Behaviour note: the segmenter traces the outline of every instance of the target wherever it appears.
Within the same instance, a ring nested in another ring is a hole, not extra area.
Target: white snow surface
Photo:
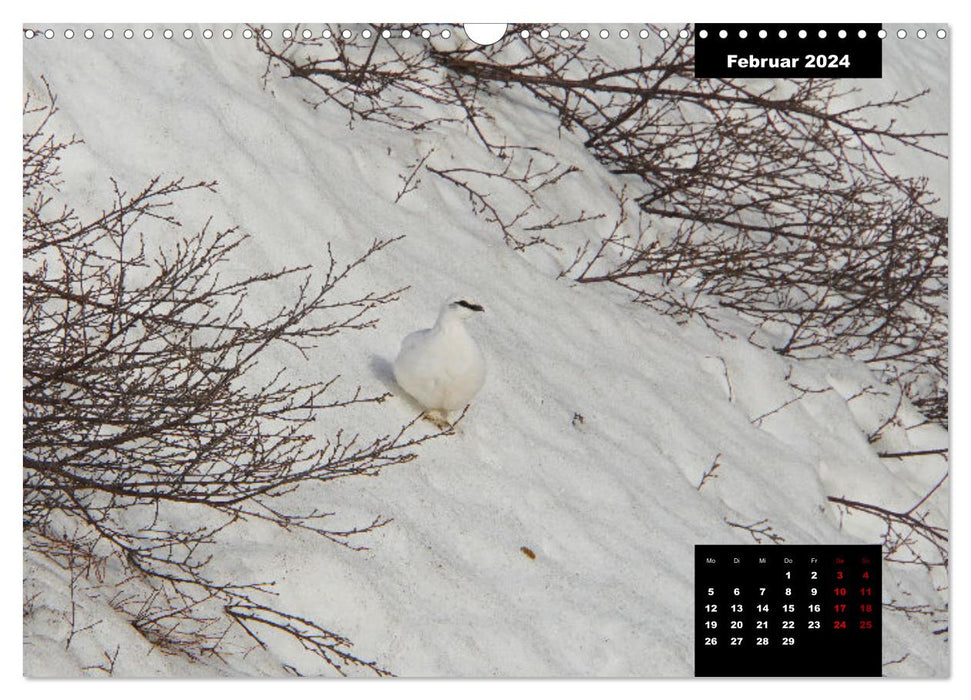
[[[404,235],[350,280],[352,292],[411,286],[398,303],[383,307],[377,330],[325,339],[307,361],[279,354],[295,382],[341,376],[340,388],[398,393],[388,372],[402,336],[433,323],[438,304],[456,289],[470,289],[488,310],[471,329],[490,364],[490,377],[453,436],[426,443],[415,462],[383,471],[378,478],[349,479],[299,490],[296,503],[336,511],[334,526],[365,524],[379,514],[394,521],[359,541],[370,549],[356,553],[304,535],[251,525],[239,525],[216,551],[214,575],[277,581],[280,604],[352,639],[355,652],[402,676],[690,676],[693,672],[693,548],[696,543],[753,543],[750,533],[726,524],[765,521],[789,543],[871,542],[881,534],[881,521],[861,514],[840,516],[826,496],[842,496],[906,511],[942,477],[948,465],[939,457],[881,460],[876,451],[946,447],[948,435],[904,404],[901,421],[875,446],[865,438],[892,413],[898,397],[863,365],[843,358],[799,363],[749,344],[742,320],[736,338],[720,338],[698,322],[683,325],[634,304],[619,290],[556,278],[577,245],[609,225],[617,205],[607,187],[621,184],[584,150],[582,135],[559,129],[557,117],[518,92],[502,91],[490,98],[496,129],[512,142],[538,145],[581,169],[544,196],[544,207],[569,219],[583,210],[609,217],[564,230],[560,251],[538,246],[519,253],[504,244],[500,233],[473,213],[463,192],[426,172],[418,189],[394,201],[412,164],[434,146],[433,162],[476,166],[493,161],[461,123],[415,133],[359,122],[349,129],[346,114],[333,106],[308,107],[306,86],[273,77],[263,86],[264,62],[249,40],[213,38],[163,40],[158,26],[155,40],[104,39],[94,25],[95,40],[37,39],[24,43],[24,89],[37,89],[43,74],[59,98],[58,132],[83,138],[65,157],[63,194],[83,215],[106,205],[110,175],[131,190],[157,174],[219,180],[218,193],[179,197],[176,211],[190,232],[212,217],[219,226],[239,225],[251,237],[236,260],[243,270],[326,262],[326,243],[345,261],[361,253],[375,236]],[[119,646],[116,676],[283,674],[279,662],[314,665],[277,649],[203,666],[156,652],[93,594],[78,593],[83,615],[106,621],[82,633],[66,651],[62,639],[67,574],[29,554],[24,573],[47,602],[25,625],[24,665],[28,676],[77,675]],[[884,611],[884,654],[888,676],[947,676],[950,655],[940,619]],[[914,566],[884,566],[884,599],[944,607],[947,580]],[[415,405],[398,396],[377,408],[322,415],[321,436],[337,425],[378,435],[414,418]],[[922,72],[940,82],[947,53],[928,40],[920,48],[925,54],[889,71],[902,94],[922,87]],[[280,288],[252,301],[270,313],[291,295],[292,289]],[[935,521],[948,523],[947,489],[929,501]],[[796,401],[787,378],[819,391]],[[944,118],[931,100],[915,119]],[[925,162],[915,157],[895,165],[921,171]],[[717,476],[698,486],[718,456]],[[867,386],[887,392],[852,398]]]

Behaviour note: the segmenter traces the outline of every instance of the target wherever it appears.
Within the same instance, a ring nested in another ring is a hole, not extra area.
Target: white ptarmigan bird
[[[484,312],[483,306],[464,300],[448,302],[442,308],[434,327],[409,334],[402,342],[400,351],[394,363],[394,377],[399,386],[418,402],[425,411],[425,417],[441,429],[451,427],[447,420],[448,411],[463,409],[483,386],[486,374],[485,357],[465,326],[465,320],[478,312]]]

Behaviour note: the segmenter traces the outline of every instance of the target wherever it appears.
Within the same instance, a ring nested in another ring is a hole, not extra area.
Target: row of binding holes
[[[627,39],[632,35],[628,29],[624,28],[618,31],[617,35],[622,39]],[[574,35],[585,40],[590,37],[590,32],[586,29],[582,29]],[[564,39],[570,38],[571,34],[569,30],[564,28],[558,32],[559,37]],[[539,37],[546,39],[550,37],[552,33],[547,29],[543,29],[537,33]],[[600,29],[599,34],[600,38],[607,39],[610,37],[610,31],[606,29]],[[669,38],[670,34],[667,29],[660,29],[658,35],[663,39]],[[650,34],[647,29],[641,29],[638,34],[640,38],[646,39]],[[677,33],[682,39],[690,37],[687,29],[682,29]],[[524,39],[530,38],[531,34],[529,30],[522,30],[519,35]]]
[[[48,29],[42,33],[28,28],[24,33],[28,40],[40,35],[52,40],[55,36],[54,30]],[[386,39],[396,35],[406,39],[412,37],[412,31],[405,29],[395,33],[385,28],[380,34]],[[314,38],[314,32],[309,29],[304,29],[299,33],[304,40]],[[625,28],[618,31],[617,35],[622,39],[628,39],[632,33]],[[254,31],[248,28],[240,32],[244,39],[251,39],[254,35]],[[583,29],[574,34],[583,40],[590,37],[589,30]],[[141,34],[147,39],[153,39],[156,33],[148,27]],[[360,31],[361,38],[368,39],[374,35],[371,29],[364,29]],[[200,34],[206,39],[212,39],[215,33],[210,29],[204,29]],[[344,39],[351,39],[354,33],[347,28],[339,32]],[[166,40],[174,37],[173,29],[164,29],[161,34]],[[284,29],[281,34],[286,40],[294,37],[294,30]],[[91,29],[85,29],[82,35],[87,39],[93,39],[96,33]],[[334,34],[330,29],[323,29],[319,35],[327,40]],[[551,35],[550,30],[544,29],[536,33],[540,37],[547,40]],[[222,35],[226,40],[234,37],[233,29],[222,30]],[[136,35],[132,29],[126,29],[121,34],[127,39],[131,39]],[[185,29],[181,34],[186,40],[194,37],[192,29]],[[75,35],[74,30],[69,28],[64,31],[64,38],[73,39]],[[103,34],[106,39],[114,38],[114,30],[105,28]],[[603,40],[610,37],[610,31],[602,28],[598,34]],[[440,31],[441,38],[449,39],[452,32],[447,28]],[[261,35],[269,40],[273,35],[273,31],[263,28]],[[572,35],[569,30],[563,29],[557,33],[562,38],[568,38]],[[431,38],[432,32],[426,29],[417,34],[426,39]],[[667,39],[671,34],[664,28],[657,33],[663,39]],[[643,40],[649,36],[648,29],[641,29],[638,34]],[[689,32],[682,28],[677,35],[683,39],[688,38]],[[522,30],[519,35],[526,40],[531,36],[530,30]]]
[[[927,37],[927,31],[923,29],[919,29],[915,33],[918,39],[923,39]],[[903,29],[899,29],[896,33],[897,38],[903,39],[908,36],[907,31]],[[881,39],[887,38],[888,34],[886,30],[881,29],[876,32],[877,37]],[[940,29],[936,32],[936,36],[940,39],[946,38],[947,33],[944,29]],[[778,33],[779,38],[783,39],[787,38],[788,34],[787,30],[781,29]],[[847,38],[847,34],[846,30],[839,30],[836,35],[841,39]],[[748,31],[743,29],[738,32],[739,38],[745,39],[748,35]],[[708,37],[708,30],[702,30],[698,32],[698,36],[703,39]],[[727,38],[728,34],[727,30],[719,30],[718,36],[723,39]],[[806,30],[800,30],[797,34],[799,38],[805,38],[809,35]],[[866,30],[860,29],[857,34],[859,38],[866,38],[867,34]],[[758,32],[758,36],[763,39],[768,36],[768,32],[763,29]],[[826,38],[827,34],[826,30],[819,30],[818,34],[819,38]]]
[[[40,35],[52,40],[55,36],[54,30],[48,29],[42,33],[28,28],[24,33],[28,40]],[[303,39],[311,39],[315,34],[309,29],[304,29],[300,32]],[[206,40],[214,37],[214,31],[207,28],[200,33]],[[226,28],[221,34],[226,40],[234,37],[234,30]],[[152,39],[156,33],[148,27],[142,33],[145,39]],[[588,39],[591,33],[585,28],[575,34],[582,39]],[[630,38],[630,31],[625,28],[618,31],[618,36],[622,39]],[[173,29],[163,29],[162,36],[168,40],[174,37]],[[240,32],[245,39],[251,39],[255,33],[248,28]],[[341,31],[342,39],[352,39],[353,33],[348,28]],[[91,39],[96,35],[92,29],[85,29],[82,35],[87,39]],[[127,39],[131,39],[136,35],[132,29],[127,29],[121,34]],[[186,40],[194,37],[193,31],[187,28],[181,34]],[[64,38],[73,39],[76,32],[69,28],[64,31]],[[330,29],[324,29],[320,35],[327,40],[334,35]],[[406,29],[396,35],[406,39],[412,37],[412,32]],[[114,38],[114,31],[110,28],[104,30],[103,35],[106,39]],[[289,29],[283,29],[282,36],[287,39],[293,38],[294,32]],[[369,39],[373,34],[369,28],[359,32],[364,39]],[[600,29],[599,38],[606,39],[610,37],[609,29]],[[665,28],[658,31],[659,38],[666,39],[671,35]],[[557,34],[564,39],[571,37],[570,30],[563,29]],[[543,39],[549,38],[551,33],[547,28],[537,33]],[[942,28],[935,33],[940,40],[946,38],[947,32]],[[920,29],[916,31],[917,38],[924,39],[927,35],[926,30]],[[896,32],[898,38],[903,39],[907,37],[907,30],[901,29]],[[443,29],[439,34],[444,38],[448,39],[451,35],[450,29]],[[678,33],[679,38],[686,39],[689,35],[688,30],[682,29]],[[642,28],[638,34],[643,40],[649,36],[648,30]],[[429,39],[433,34],[426,29],[420,32],[421,37]],[[268,39],[274,34],[270,29],[264,29],[261,34]],[[381,33],[384,38],[392,38],[393,33],[385,28]],[[529,30],[522,30],[520,34],[525,40],[531,36]],[[877,36],[882,39],[889,35],[882,29],[877,32]],[[759,38],[767,38],[768,32],[763,29],[758,32]],[[836,33],[839,38],[846,38],[847,33],[844,29]],[[807,31],[801,29],[798,33],[799,38],[807,38]],[[787,38],[788,34],[786,30],[779,30],[779,38]],[[718,36],[723,39],[728,37],[727,30],[721,30]],[[748,34],[743,28],[738,34],[740,38],[747,38]],[[708,34],[707,30],[702,30],[697,34],[702,38],[707,38]],[[818,34],[820,38],[825,38],[827,34],[826,30],[819,30]],[[866,38],[866,30],[861,30],[857,33],[860,38]]]
[[[24,31],[26,38],[31,39],[40,36],[50,39],[55,38],[55,32],[51,29],[41,32],[30,29]],[[309,29],[303,29],[300,33],[303,39],[310,39],[314,37],[314,32]],[[327,40],[335,35],[330,29],[324,29],[319,35]],[[254,35],[254,31],[248,28],[241,32],[242,38],[251,39]],[[200,34],[206,39],[211,39],[215,35],[212,29],[205,29]],[[152,29],[148,28],[141,33],[147,39],[154,39],[155,33]],[[226,39],[231,39],[234,35],[233,29],[226,29],[222,30],[222,36]],[[174,35],[173,29],[164,29],[161,34],[166,39],[172,39]],[[81,34],[87,39],[93,39],[96,33],[91,29],[87,29]],[[136,35],[132,29],[126,29],[121,34],[127,39],[131,39]],[[75,37],[75,31],[69,28],[64,30],[64,38],[71,39]],[[364,29],[360,33],[363,38],[368,39],[374,35],[371,29]],[[350,39],[354,34],[348,29],[344,29],[339,34],[345,39]],[[395,34],[403,38],[411,38],[412,32],[406,29]],[[283,29],[282,36],[287,39],[293,38],[294,32],[290,29]],[[268,39],[274,35],[270,29],[262,29],[261,37]],[[194,32],[187,28],[181,33],[185,39],[193,38]],[[115,34],[113,29],[106,29],[103,33],[104,38],[112,39]],[[417,34],[426,39],[431,38],[432,33],[426,29]],[[450,29],[443,29],[439,34],[444,38],[448,39],[451,35]],[[391,38],[393,34],[390,30],[383,30],[381,33],[384,38]]]
[[[313,32],[309,29],[304,29],[300,32],[302,39],[309,39],[313,38]],[[344,39],[349,39],[353,37],[354,33],[349,29],[345,29],[340,32],[340,36]],[[363,29],[360,33],[361,37],[365,39],[369,39],[375,34],[369,29]],[[413,34],[410,30],[404,29],[396,34],[402,38],[410,38]],[[328,39],[335,35],[330,29],[325,29],[320,33],[323,38]],[[285,39],[289,39],[294,36],[294,32],[289,29],[284,29],[281,34]],[[432,32],[427,29],[420,31],[417,35],[427,39],[431,38]],[[381,31],[382,37],[387,39],[395,36],[395,33],[387,29]],[[442,37],[448,39],[451,35],[451,31],[447,29],[443,29],[440,33]],[[265,38],[269,38],[273,35],[270,30],[264,29],[261,35]],[[252,34],[249,30],[245,30],[243,34],[245,38],[251,38]]]

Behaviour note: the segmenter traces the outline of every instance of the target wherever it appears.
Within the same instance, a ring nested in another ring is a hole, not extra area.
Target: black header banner
[[[701,78],[768,78],[882,78],[882,40],[879,35],[882,24],[759,24],[738,23],[734,24],[695,24],[695,76]]]

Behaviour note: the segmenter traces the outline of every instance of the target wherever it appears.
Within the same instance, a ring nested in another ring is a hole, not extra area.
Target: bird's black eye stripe
[[[481,306],[464,300],[460,300],[455,303],[466,308],[474,311],[478,311],[482,312],[485,309]]]

